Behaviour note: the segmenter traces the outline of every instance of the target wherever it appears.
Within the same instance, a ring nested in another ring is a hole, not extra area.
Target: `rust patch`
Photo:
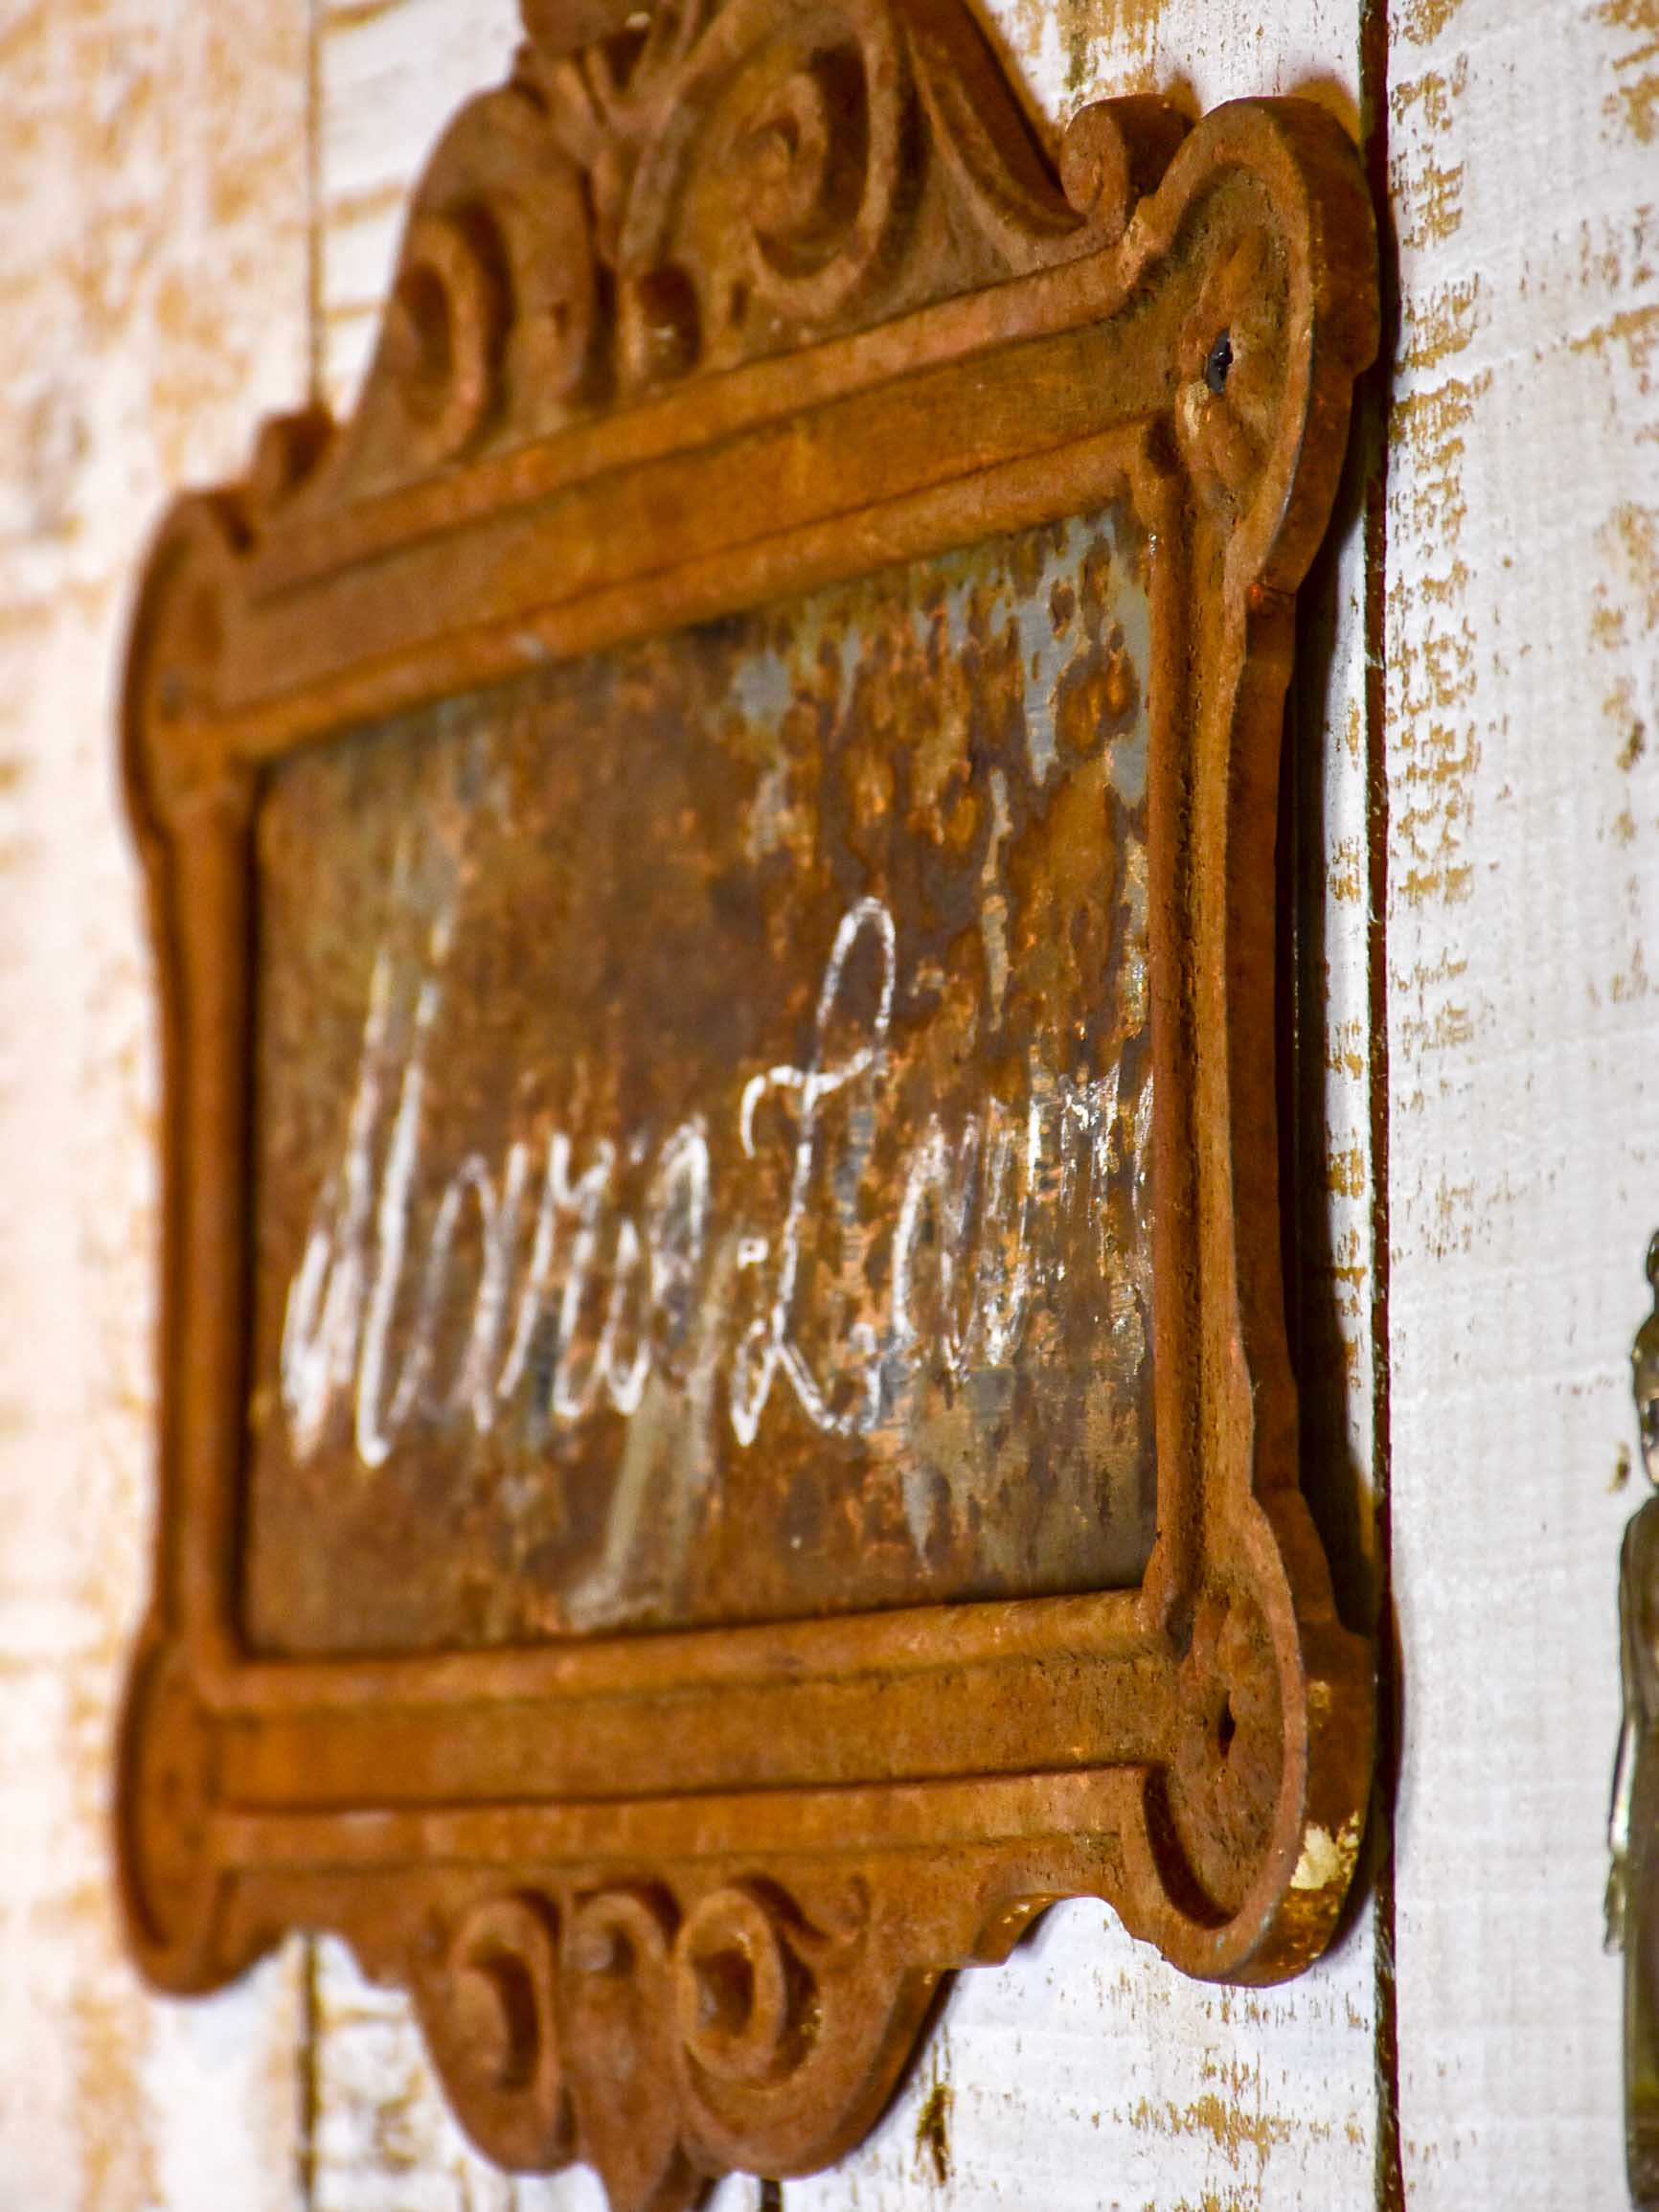
[[[1391,647],[1395,666],[1393,714],[1401,750],[1398,783],[1401,798],[1390,825],[1397,851],[1406,862],[1396,870],[1397,892],[1408,901],[1460,903],[1471,895],[1472,870],[1467,855],[1474,778],[1482,753],[1471,710],[1478,685],[1475,639],[1463,608],[1468,575],[1459,549],[1467,508],[1461,479],[1467,429],[1489,377],[1484,375],[1471,380],[1452,379],[1398,400],[1391,427],[1392,443],[1408,450],[1412,465],[1395,494],[1397,511],[1417,541],[1443,549],[1443,568],[1390,583]]]
[[[1331,849],[1327,860],[1325,880],[1331,897],[1344,903],[1359,904],[1365,896],[1365,870],[1366,855],[1361,840],[1355,837],[1343,839]]]
[[[325,0],[319,34],[325,39],[342,34],[398,14],[406,9],[407,0]]]
[[[1596,19],[1605,27],[1627,34],[1635,42],[1614,57],[1613,66],[1619,80],[1604,103],[1607,114],[1639,142],[1647,146],[1659,138],[1659,0],[1605,0],[1596,9]]]
[[[1628,775],[1647,755],[1648,723],[1659,669],[1629,663],[1659,632],[1659,511],[1626,502],[1615,510],[1597,536],[1602,572],[1595,587],[1590,618],[1591,641],[1597,649],[1624,662],[1601,703],[1617,741],[1616,764]],[[1636,828],[1627,806],[1614,823],[1614,832],[1621,842],[1630,843]]]
[[[1651,391],[1655,350],[1659,348],[1659,303],[1614,311],[1588,331],[1574,335],[1568,342],[1573,353],[1604,355],[1615,346],[1623,348],[1644,397]],[[1639,439],[1652,439],[1653,429],[1646,426],[1636,432]]]
[[[1477,274],[1465,280],[1422,288],[1403,304],[1405,316],[1398,368],[1403,372],[1418,376],[1438,368],[1467,350],[1481,326],[1482,280]]]
[[[955,2092],[944,2081],[936,2079],[919,2113],[915,2132],[915,2142],[919,2162],[925,2160],[934,2181],[943,2188],[951,2178],[952,2163],[948,2129]]]
[[[1261,2067],[1253,2063],[1238,2061],[1211,2068],[1217,2086],[1182,2105],[1142,2099],[1131,2113],[1132,2124],[1147,2132],[1173,2138],[1207,2136],[1234,2168],[1240,2171],[1253,2164],[1258,2174],[1263,2171],[1275,2147],[1291,2142],[1297,2131],[1293,2119],[1264,2107]]]
[[[1149,615],[1139,536],[1116,511],[543,677],[284,765],[262,814],[262,1133],[250,1596],[258,1637],[278,1650],[468,1644],[610,1626],[801,1616],[832,1608],[1121,1585],[1137,1578],[1152,1540],[1146,822]],[[602,752],[568,733],[605,727]]]
[[[81,2115],[80,2201],[85,2212],[148,2212],[162,2200],[148,2125],[148,2114],[136,2048],[139,2002],[135,1992],[117,1993],[112,1977],[109,1985],[89,1978],[77,1981],[70,1997],[78,2112]]]
[[[1426,46],[1437,40],[1461,11],[1463,0],[1407,0],[1399,13],[1397,27],[1403,37],[1415,45]]]
[[[1390,170],[1402,249],[1417,252],[1451,238],[1461,226],[1464,163],[1440,159],[1434,150],[1437,144],[1451,137],[1457,105],[1467,86],[1468,57],[1463,54],[1448,70],[1429,70],[1398,85],[1390,93],[1390,111],[1396,143],[1410,148],[1396,155]]]
[[[1064,87],[1069,98],[1084,96],[1107,74],[1119,89],[1151,88],[1147,75],[1155,61],[1157,35],[1165,0],[1013,0],[1010,14],[1014,34],[1012,43],[1021,54],[1040,54],[1054,39],[1064,57]]]
[[[1622,563],[1638,616],[1642,635],[1650,642],[1659,627],[1659,510],[1625,502],[1615,511],[1603,537]]]
[[[1360,1148],[1354,1147],[1331,1155],[1327,1168],[1327,1185],[1329,1195],[1353,1198],[1364,1196],[1367,1182],[1365,1152]]]
[[[1642,870],[1634,864],[1639,836],[1636,804],[1644,782],[1636,773],[1648,751],[1649,728],[1659,692],[1659,665],[1650,656],[1651,642],[1659,631],[1659,511],[1626,501],[1614,510],[1597,535],[1600,572],[1592,597],[1589,625],[1591,648],[1613,658],[1616,672],[1600,703],[1615,744],[1615,763],[1625,780],[1602,833],[1629,856],[1620,897],[1625,941],[1620,963],[1605,975],[1605,995],[1615,1005],[1645,1000],[1651,987],[1641,931],[1644,901]]]

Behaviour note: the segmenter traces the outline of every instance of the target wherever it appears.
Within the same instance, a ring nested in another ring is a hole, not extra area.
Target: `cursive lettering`
[[[432,931],[423,971],[401,986],[388,950],[375,960],[341,1156],[322,1188],[288,1295],[280,1356],[281,1397],[293,1453],[307,1459],[339,1437],[343,1421],[363,1465],[379,1468],[412,1428],[459,1427],[523,1452],[605,1414],[631,1421],[655,1384],[724,1422],[739,1449],[754,1445],[782,1382],[800,1416],[824,1436],[866,1436],[893,1415],[919,1376],[950,1380],[1012,1360],[1040,1295],[1064,1281],[1069,1257],[1103,1261],[1108,1179],[1134,1150],[1138,1203],[1151,1094],[1143,1084],[1130,1129],[1120,1121],[1119,1072],[1080,1082],[1031,1065],[1023,1101],[989,1096],[952,1128],[934,1111],[901,1155],[883,1286],[828,1345],[813,1254],[860,1236],[870,1160],[888,1103],[890,1041],[900,959],[893,915],[878,899],[863,898],[842,917],[822,976],[805,1064],[775,1064],[746,1081],[736,1115],[736,1156],[756,1166],[755,1190],[784,1182],[782,1218],[768,1223],[739,1189],[716,1196],[708,1121],[693,1114],[654,1145],[648,1130],[580,1145],[568,1129],[511,1137],[497,1165],[470,1150],[442,1181],[423,1234],[417,1220],[427,1063],[443,999],[446,929]],[[785,1150],[771,1177],[759,1173],[781,1125]]]

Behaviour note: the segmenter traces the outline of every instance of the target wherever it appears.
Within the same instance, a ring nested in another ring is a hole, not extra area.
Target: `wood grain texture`
[[[1616,1578],[1631,1419],[1626,1350],[1645,1305],[1641,1258],[1659,1211],[1653,1108],[1659,1020],[1652,972],[1659,901],[1655,635],[1659,618],[1659,217],[1651,96],[1659,20],[1649,4],[1506,6],[1499,0],[1419,0],[1391,11],[1390,168],[1403,289],[1388,496],[1388,712],[1394,1543],[1407,1691],[1398,1845],[1401,2148],[1414,2208],[1622,2204],[1618,1963],[1600,1955],[1606,1794],[1618,1713]]]
[[[117,804],[110,729],[128,581],[160,502],[173,484],[239,463],[252,411],[291,396],[306,365],[305,7],[252,0],[209,11],[156,11],[137,0],[10,10],[0,39],[0,2204],[9,2212],[286,2206],[294,2181],[295,2032],[291,1973],[280,1964],[217,2005],[187,2013],[144,1996],[120,1948],[106,1847],[112,1705],[148,1548],[152,1432],[155,1058],[138,875]]]

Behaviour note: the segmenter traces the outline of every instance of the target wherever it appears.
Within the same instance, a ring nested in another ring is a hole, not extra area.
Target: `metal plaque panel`
[[[1150,614],[1144,536],[1119,507],[467,695],[298,756],[276,769],[259,814],[253,1449],[249,1468],[248,1632],[259,1649],[294,1653],[464,1647],[623,1626],[684,1626],[1135,1585],[1154,1539],[1147,836]]]

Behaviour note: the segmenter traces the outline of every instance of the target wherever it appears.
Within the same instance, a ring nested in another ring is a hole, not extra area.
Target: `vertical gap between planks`
[[[306,340],[308,398],[312,405],[324,403],[323,361],[322,15],[327,0],[306,0],[305,44],[306,215]],[[316,2212],[320,2087],[320,2007],[318,1940],[307,1933],[299,1938],[300,2012],[296,2054],[297,2143],[296,2150],[296,2184],[299,2212]]]
[[[319,2041],[320,2007],[318,1940],[309,1934],[299,1937],[300,2017],[297,2042],[297,2133],[296,2165],[297,2192],[300,2212],[315,2212],[317,2197],[318,2135],[320,2110]]]
[[[1361,388],[1359,431],[1369,448],[1364,530],[1364,717],[1367,786],[1368,870],[1369,1072],[1373,1204],[1372,1265],[1373,1453],[1376,1524],[1377,1747],[1374,1781],[1374,1814],[1379,1833],[1375,1883],[1375,2039],[1377,2076],[1376,2197],[1379,2212],[1404,2212],[1405,2193],[1399,2131],[1395,1832],[1400,1732],[1400,1683],[1392,1585],[1390,1087],[1387,956],[1389,802],[1386,709],[1387,495],[1392,373],[1398,311],[1397,267],[1389,198],[1389,0],[1361,0],[1359,62],[1363,152],[1378,228],[1380,315],[1378,357]]]
[[[307,352],[309,399],[312,404],[324,404],[324,270],[322,146],[323,119],[322,54],[323,48],[323,12],[328,0],[307,0],[306,38],[306,167],[307,226],[306,231]]]

